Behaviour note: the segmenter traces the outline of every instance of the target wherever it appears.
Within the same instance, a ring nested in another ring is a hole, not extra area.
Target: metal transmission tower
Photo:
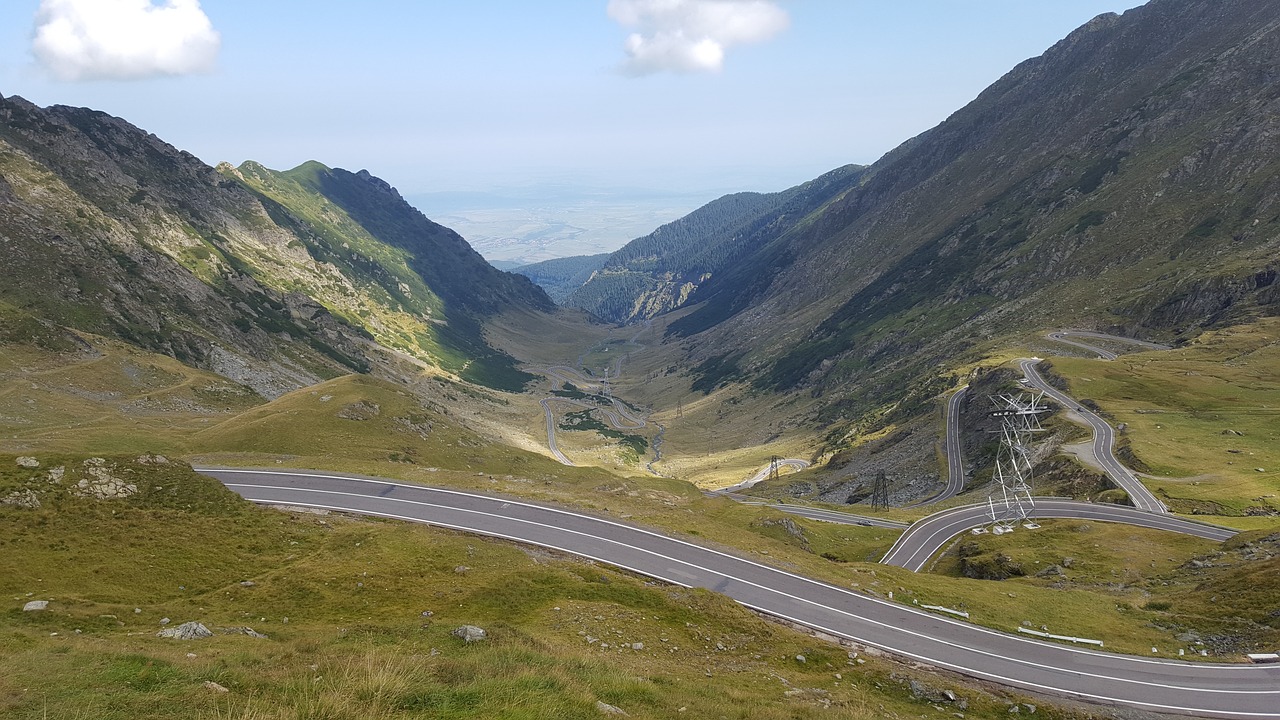
[[[1033,435],[1041,430],[1038,416],[1048,410],[1043,404],[1043,394],[996,395],[991,398],[997,409],[993,416],[1002,418],[1001,443],[993,476],[993,487],[988,499],[991,520],[990,531],[998,535],[1013,531],[1016,525],[1021,524],[1030,530],[1040,527],[1028,518],[1033,510],[1031,446]],[[986,532],[985,527],[974,532]]]
[[[776,481],[779,476],[779,465],[781,458],[775,455],[771,457],[770,464],[769,475],[768,479],[771,481]]]
[[[871,499],[871,505],[873,509],[887,509],[889,506],[889,501],[888,480],[886,475],[883,471],[878,473],[874,481]]]

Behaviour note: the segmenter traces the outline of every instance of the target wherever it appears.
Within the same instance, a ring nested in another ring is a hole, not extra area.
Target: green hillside
[[[812,212],[859,183],[863,167],[851,165],[833,171],[817,179],[782,192],[769,194],[741,193],[724,196],[642,238],[638,238],[612,254],[592,276],[563,302],[569,306],[584,309],[607,321],[622,323],[647,319],[687,304],[691,293],[714,276],[749,256],[757,243],[798,226]]]
[[[516,268],[512,272],[525,276],[544,289],[554,302],[561,303],[572,293],[586,283],[611,255],[608,253],[595,255],[558,258],[531,264]]]
[[[124,121],[93,110],[56,106],[42,109],[13,96],[0,100],[0,211],[0,258],[12,278],[0,288],[0,300],[48,321],[124,340],[249,384],[268,397],[343,373],[376,371],[386,354],[369,340],[456,375],[496,387],[519,389],[530,377],[516,370],[513,359],[490,348],[482,338],[483,318],[514,306],[549,312],[554,307],[544,293],[523,278],[494,270],[457,235],[425,219],[378,178],[307,164],[289,174],[277,174],[250,163],[247,176],[224,165],[221,173]]]
[[[952,382],[947,369],[976,361],[1000,339],[1057,326],[1093,327],[1169,340],[1194,337],[1201,329],[1274,313],[1280,297],[1275,260],[1280,240],[1280,169],[1274,85],[1262,80],[1280,71],[1279,5],[1242,0],[1219,3],[1159,0],[1124,14],[1100,16],[1039,56],[1021,64],[942,124],[902,145],[860,174],[858,184],[796,225],[765,233],[732,263],[695,288],[686,303],[693,309],[670,323],[669,333],[689,348],[683,364],[713,370],[713,377],[694,376],[705,388],[736,378],[760,391],[817,398],[816,420],[837,439],[932,410],[932,397]]]
[[[346,298],[334,297],[330,283],[299,280],[313,296],[330,298],[333,303],[364,301],[355,312],[357,321],[380,343],[437,365],[464,378],[490,386],[518,390],[530,377],[516,370],[513,359],[488,347],[482,336],[482,318],[510,307],[528,307],[550,312],[554,306],[542,292],[521,277],[493,269],[457,233],[432,222],[406,203],[396,190],[366,171],[351,173],[312,161],[286,172],[276,172],[250,161],[235,169],[223,164],[218,171],[256,192],[282,225],[293,230],[319,264],[338,268],[354,287],[345,289]]]

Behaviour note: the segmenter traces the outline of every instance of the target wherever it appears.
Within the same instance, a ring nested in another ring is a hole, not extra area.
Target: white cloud
[[[158,5],[149,0],[42,0],[37,15],[32,50],[40,63],[61,80],[135,79],[161,75],[182,75],[212,70],[220,47],[220,37],[196,0],[161,0]]]
[[[629,74],[642,75],[665,71],[682,72],[716,72],[722,69],[726,50],[733,46],[768,40],[786,28],[790,22],[787,13],[772,0],[610,0],[607,9],[608,15],[619,24],[636,30],[626,39],[625,48],[628,58],[623,67]]]

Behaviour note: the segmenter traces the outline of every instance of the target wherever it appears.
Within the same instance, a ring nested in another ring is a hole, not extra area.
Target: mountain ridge
[[[742,192],[725,195],[615,251],[591,277],[563,301],[565,305],[583,309],[607,321],[625,323],[647,320],[658,314],[683,307],[698,287],[751,251],[753,245],[763,237],[792,228],[831,199],[859,184],[864,166],[845,165],[810,181],[777,193]]]
[[[342,373],[371,371],[387,360],[373,338],[399,337],[400,349],[424,364],[500,387],[517,390],[531,377],[515,369],[515,360],[484,343],[482,317],[510,305],[546,313],[554,308],[545,294],[525,279],[494,270],[460,238],[414,211],[389,185],[371,175],[304,167],[298,174],[324,178],[338,203],[305,186],[288,197],[272,198],[121,119],[95,110],[57,105],[42,109],[20,97],[0,98],[0,213],[1,255],[14,277],[0,292],[0,301],[42,318],[87,331],[112,335],[248,383],[268,397]],[[333,221],[361,230],[366,254],[348,252],[332,224],[310,223],[294,212],[309,202],[329,204]],[[388,282],[396,273],[418,288],[435,313],[431,323],[411,315],[395,296],[401,283]],[[374,256],[397,261],[386,268]]]

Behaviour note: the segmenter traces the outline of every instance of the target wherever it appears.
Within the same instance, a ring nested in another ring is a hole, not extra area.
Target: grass
[[[593,417],[590,410],[581,411],[568,413],[559,424],[560,429],[568,431],[593,431],[603,436],[618,441],[631,460],[638,462],[640,457],[648,450],[649,444],[648,440],[640,435],[626,433],[613,429]]]
[[[1095,400],[1116,423],[1124,423],[1134,454],[1153,470],[1146,482],[1178,512],[1214,515],[1280,514],[1280,392],[1280,320],[1270,319],[1209,333],[1185,348],[1123,356],[1114,362],[1055,357],[1055,369],[1069,380],[1076,398]]]
[[[217,484],[173,464],[144,464],[126,457],[105,458],[105,467],[140,488],[129,499],[97,500],[75,497],[72,481],[87,473],[82,457],[48,455],[37,469],[18,468],[11,457],[0,458],[0,488],[37,487],[45,504],[35,511],[0,505],[0,594],[9,606],[0,615],[0,714],[14,718],[467,718],[598,717],[597,700],[621,707],[635,717],[845,718],[913,715],[929,709],[906,688],[908,678],[957,692],[977,716],[1004,711],[1008,696],[904,670],[877,659],[855,664],[843,649],[762,619],[715,593],[657,585],[609,568],[520,547],[407,524],[308,514],[290,515],[251,506]],[[267,639],[220,633],[206,640],[182,642],[155,637],[162,617],[202,622],[212,629],[250,625]],[[491,639],[469,646],[449,635],[461,623],[484,626]],[[51,600],[48,612],[24,613],[19,608],[29,597]],[[49,483],[48,471],[63,466],[63,482]],[[230,692],[211,691],[204,683],[215,682]]]
[[[896,531],[813,522],[703,494],[683,480],[565,467],[524,447],[541,449],[544,439],[512,433],[510,428],[542,416],[535,397],[471,392],[426,378],[407,386],[359,376],[339,378],[265,402],[248,396],[218,407],[196,393],[216,378],[174,363],[140,375],[138,392],[110,396],[111,388],[128,388],[129,367],[145,367],[153,356],[95,340],[102,358],[6,347],[2,359],[7,381],[0,411],[6,418],[0,445],[14,453],[65,455],[84,445],[94,452],[120,455],[156,451],[201,462],[245,466],[306,467],[381,476],[436,485],[471,488],[563,504],[657,528],[843,586],[884,597],[892,590],[898,602],[947,605],[969,610],[975,623],[1009,631],[1014,617],[1084,636],[1108,634],[1108,649],[1146,654],[1151,646],[1169,646],[1175,631],[1148,623],[1145,615],[1131,611],[1138,599],[1120,601],[1107,588],[1008,585],[993,593],[989,582],[904,571],[873,564],[896,539]],[[291,616],[294,625],[309,602],[344,621],[329,628],[367,622],[366,608],[335,588],[344,576],[329,574],[279,586],[288,589],[263,608],[242,609],[250,618]],[[522,607],[506,595],[547,593],[543,581],[525,582],[525,566],[510,563],[506,575],[496,575],[473,602],[501,598],[503,607]],[[238,587],[237,574],[262,575],[264,571],[249,558],[242,563],[209,561],[211,575],[201,587],[221,588],[222,599],[251,597]],[[191,401],[157,412],[141,434],[124,408],[147,393]],[[715,457],[735,474],[755,471],[762,450],[738,438],[741,450],[721,450]],[[708,397],[709,405],[685,409],[688,416],[702,415],[735,398],[755,410],[777,401],[725,390]],[[121,574],[120,590],[151,587],[143,575],[166,565],[165,551],[139,549],[152,557],[137,566],[139,575]],[[169,548],[183,548],[189,537],[211,537],[215,523],[200,527],[185,526],[155,535]],[[740,418],[731,412],[724,424],[708,423],[701,431],[725,442]],[[68,418],[94,419],[81,425],[35,424],[46,407]],[[42,388],[42,407],[18,420],[32,380]],[[273,543],[252,543],[256,531],[241,527],[240,540],[259,551],[292,543],[283,533]],[[440,587],[457,584],[448,574],[456,564],[477,565],[454,559],[440,566]],[[405,543],[402,552],[418,558],[404,569],[406,578],[425,556]],[[137,542],[134,535],[99,533],[123,547]],[[236,706],[274,718],[279,706]],[[423,597],[422,586],[396,584],[393,591]],[[114,600],[127,615],[139,601],[122,595]],[[33,532],[32,537],[57,537],[75,528]],[[414,535],[414,542],[436,547],[435,536]],[[84,556],[109,565],[106,554],[85,551]],[[185,655],[158,658],[184,668]],[[57,567],[50,560],[28,561],[27,567]],[[379,637],[381,642],[403,648],[404,639]],[[580,658],[581,650],[570,642],[566,658]],[[784,531],[783,518],[793,522],[800,535]],[[270,598],[261,581],[252,598]],[[490,622],[501,622],[495,605],[489,604]],[[678,684],[690,693],[699,684],[682,679]],[[403,653],[422,656],[425,649],[417,644]],[[1238,518],[1265,528],[1265,518]],[[166,605],[159,611],[177,619],[177,611]],[[379,523],[357,523],[352,527],[384,527]],[[59,562],[76,565],[73,552]],[[1068,544],[1061,551],[1085,555]],[[316,562],[340,568],[332,558]],[[530,633],[542,642],[543,630]]]

